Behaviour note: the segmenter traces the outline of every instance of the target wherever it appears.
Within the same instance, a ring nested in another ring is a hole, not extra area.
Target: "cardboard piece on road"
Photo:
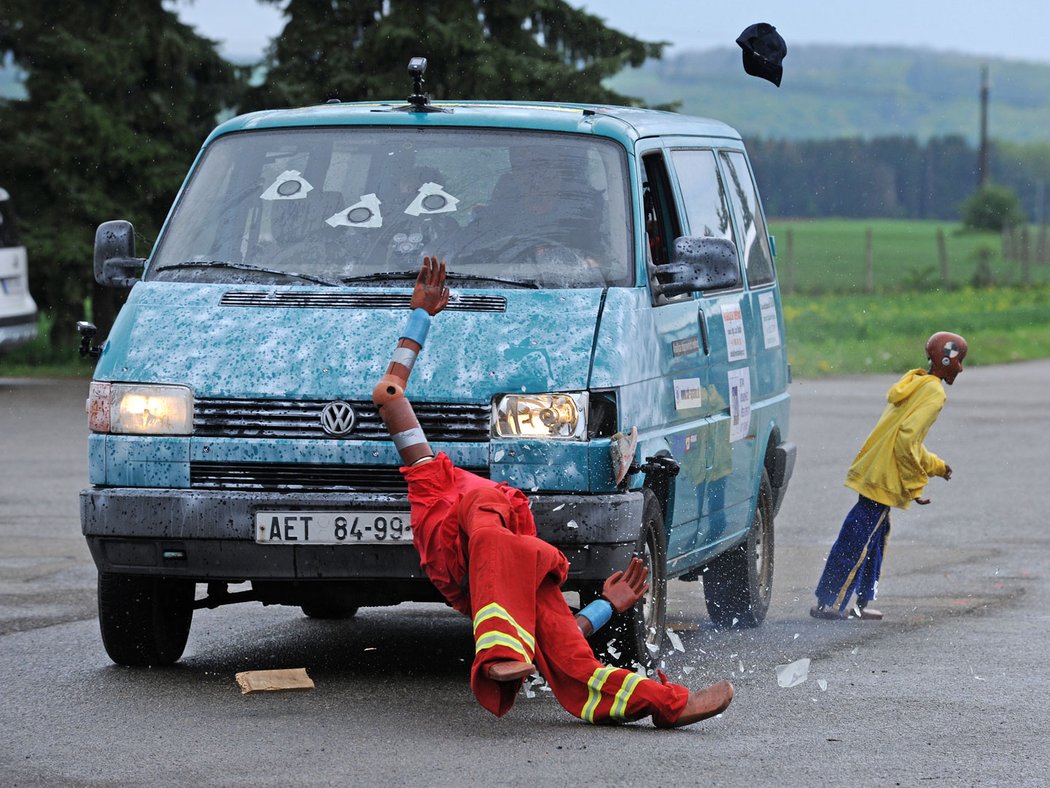
[[[240,672],[236,674],[236,680],[241,689],[242,694],[258,692],[313,689],[315,685],[304,668],[287,669],[261,670]]]

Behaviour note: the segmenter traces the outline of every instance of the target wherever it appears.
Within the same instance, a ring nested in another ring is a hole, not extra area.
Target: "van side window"
[[[656,265],[664,264],[670,261],[670,251],[674,241],[681,233],[680,225],[675,209],[666,167],[662,155],[655,153],[644,156],[643,204],[645,213],[645,226],[649,250],[652,262]]]
[[[689,235],[697,237],[716,237],[735,241],[731,218],[727,204],[724,187],[719,174],[714,152],[710,150],[675,150],[671,154],[681,189],[687,218],[689,223]]]
[[[722,151],[721,156],[729,182],[729,192],[733,208],[737,214],[744,234],[743,241],[739,246],[744,260],[746,275],[750,286],[773,283],[775,277],[767,230],[757,199],[757,194],[748,164],[743,154],[736,151]]]

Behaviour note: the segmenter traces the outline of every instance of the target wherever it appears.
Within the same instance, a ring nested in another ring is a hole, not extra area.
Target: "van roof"
[[[425,112],[405,110],[406,102],[387,101],[383,102],[333,102],[304,108],[264,110],[235,117],[219,125],[208,138],[209,143],[216,136],[243,130],[330,126],[492,127],[596,134],[616,138],[625,144],[641,138],[663,135],[682,135],[740,139],[738,131],[720,121],[657,110],[594,104],[538,102],[474,101],[435,101],[430,105],[448,112]]]

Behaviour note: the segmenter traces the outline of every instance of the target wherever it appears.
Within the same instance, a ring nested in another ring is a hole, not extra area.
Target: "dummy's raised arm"
[[[410,465],[434,457],[433,453],[404,392],[415,361],[425,342],[431,317],[441,311],[448,303],[449,291],[445,284],[446,274],[445,263],[434,257],[425,257],[417,278],[410,304],[411,312],[386,372],[373,391],[373,401],[404,463]]]

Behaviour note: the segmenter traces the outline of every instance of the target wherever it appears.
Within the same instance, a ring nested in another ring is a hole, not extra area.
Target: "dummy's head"
[[[940,378],[949,385],[953,384],[956,377],[962,370],[968,347],[966,340],[959,335],[948,332],[937,332],[928,339],[926,345],[926,354],[930,361],[930,373]]]

